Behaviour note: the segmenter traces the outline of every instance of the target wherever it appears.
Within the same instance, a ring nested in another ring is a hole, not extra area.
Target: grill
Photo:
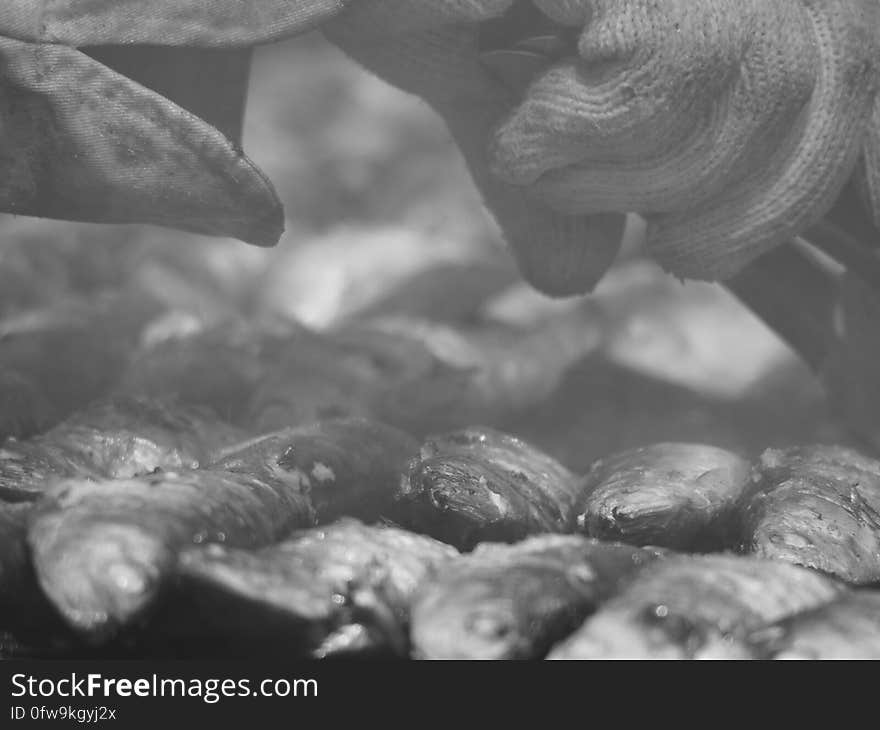
[[[853,213],[849,190],[826,221],[722,286],[673,281],[640,255],[645,223],[629,215],[622,255],[592,297],[546,299],[523,283],[437,123],[423,108],[359,72],[317,37],[257,52],[244,144],[278,184],[289,219],[281,247],[273,250],[157,229],[13,220],[0,220],[0,658],[447,658],[490,659],[880,657],[880,461],[875,460],[877,262],[864,216]],[[485,67],[518,94],[574,44],[570,32],[520,3],[509,16],[485,26],[479,44]],[[228,61],[229,105],[194,97],[200,116],[222,118],[224,131],[237,138],[240,76],[250,59],[198,53],[188,68]],[[134,76],[138,56],[95,45],[88,55]]]

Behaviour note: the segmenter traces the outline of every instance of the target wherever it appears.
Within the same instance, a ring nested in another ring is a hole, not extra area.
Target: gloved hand
[[[391,84],[421,97],[442,116],[461,151],[486,204],[498,222],[526,280],[541,291],[555,296],[589,292],[609,267],[618,252],[624,225],[623,214],[570,215],[570,211],[557,213],[531,195],[528,189],[509,184],[489,174],[487,152],[493,130],[512,112],[518,100],[512,91],[484,68],[479,59],[478,37],[479,23],[502,15],[513,4],[511,0],[362,0],[322,26],[322,33],[358,62]]]
[[[392,83],[423,97],[446,119],[489,206],[495,214],[529,281],[544,291],[561,295],[586,291],[599,279],[615,254],[623,225],[621,215],[592,215],[597,211],[640,211],[651,217],[655,255],[676,273],[707,278],[724,276],[820,215],[854,165],[877,79],[876,0],[680,1],[659,4],[641,0],[537,0],[546,14],[584,30],[578,58],[554,68],[532,87],[523,105],[477,63],[477,23],[507,11],[513,0],[253,0],[149,0],[111,0],[11,0],[0,14],[0,155],[8,172],[0,182],[0,210],[58,217],[153,222],[270,244],[280,235],[282,216],[274,190],[233,143],[204,121],[71,48],[104,44],[149,44],[201,48],[247,48],[308,30],[324,20],[327,35],[356,59]],[[865,196],[880,211],[880,108],[877,103],[859,174]],[[486,142],[498,128],[490,158]]]
[[[242,154],[237,140],[246,92],[251,47],[308,30],[342,8],[342,0],[248,0],[3,0],[0,12],[0,212],[102,222],[143,222],[238,238],[260,245],[274,245],[283,230],[283,212],[270,181]],[[105,46],[92,54],[148,78],[144,83],[179,92],[187,109],[76,49],[86,47]]]
[[[491,131],[512,108],[515,101],[505,87],[484,72],[476,56],[477,22],[503,13],[513,0],[295,0],[91,0],[6,0],[0,19],[0,153],[8,171],[0,181],[0,210],[42,216],[91,220],[150,222],[270,244],[279,237],[283,218],[272,187],[233,144],[203,119],[187,113],[170,100],[140,87],[74,48],[109,44],[129,48],[150,44],[205,49],[246,48],[300,33],[341,12],[341,18],[327,27],[328,34],[350,54],[391,82],[424,97],[446,118],[490,209],[494,212],[529,281],[545,291],[560,294],[585,292],[602,276],[617,252],[624,222],[621,215],[572,216],[555,213],[522,190],[489,177],[485,156]],[[156,63],[166,51],[161,49],[141,63]],[[205,63],[207,74],[218,62],[209,56]],[[201,60],[183,60],[181,69]]]
[[[563,213],[584,214],[612,210],[638,211],[649,220],[648,248],[666,269],[689,278],[727,279],[759,255],[801,233],[826,214],[857,166],[866,200],[880,222],[880,2],[862,0],[535,0],[535,4],[556,21],[581,29],[577,56],[555,66],[531,85],[524,100],[496,131],[491,150],[491,172]]]

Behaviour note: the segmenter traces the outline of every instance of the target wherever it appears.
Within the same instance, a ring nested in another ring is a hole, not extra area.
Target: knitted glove
[[[525,99],[496,131],[491,150],[491,170],[500,178],[527,191],[556,210],[576,215],[605,211],[637,211],[649,220],[649,249],[669,271],[691,278],[726,279],[768,250],[806,229],[826,214],[859,163],[863,191],[879,222],[880,204],[880,3],[872,0],[534,0],[555,21],[581,28],[577,56],[553,67],[531,85]]]
[[[499,16],[511,6],[513,0],[362,0],[322,26],[323,34],[361,64],[395,86],[424,98],[445,120],[488,207],[497,220],[526,280],[539,289],[554,296],[588,292],[608,269],[619,249],[625,219],[620,214],[580,215],[555,212],[520,186],[510,185],[488,173],[487,151],[492,132],[512,111],[517,101],[512,92],[481,65],[478,52],[478,23]]]

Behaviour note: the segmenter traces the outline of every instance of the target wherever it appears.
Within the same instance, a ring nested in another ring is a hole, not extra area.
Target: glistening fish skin
[[[387,510],[399,488],[400,480],[410,459],[418,453],[418,442],[404,432],[378,422],[355,418],[345,419],[332,419],[267,435],[224,452],[211,468],[244,474],[255,474],[268,483],[292,484],[309,496],[318,522],[327,522],[347,514],[368,521],[376,520]]]
[[[603,543],[572,535],[541,535],[514,545],[482,543],[471,554],[446,565],[436,578],[422,588],[413,606],[411,633],[414,655],[424,659],[533,659],[543,657],[553,644],[575,630],[600,603],[618,590],[644,566],[659,556],[657,551],[610,543]]]
[[[791,562],[835,575],[850,583],[865,584],[880,581],[880,464],[849,449],[831,446],[807,446],[781,451],[769,450],[762,455],[758,470],[755,492],[748,502],[741,517],[742,546],[744,551],[766,558]]]
[[[532,534],[569,532],[573,531],[578,493],[577,481],[572,473],[545,453],[519,439],[488,428],[475,427],[430,439],[422,446],[421,457],[413,462],[403,482],[401,493],[391,512],[392,519],[403,526],[432,536],[466,550],[483,541],[514,542]]]
[[[65,478],[76,477],[88,479],[99,478],[98,472],[91,468],[76,454],[72,454],[53,444],[41,441],[19,441],[15,439],[7,439],[0,447],[0,501],[8,503],[34,502],[54,483]]]
[[[27,537],[40,586],[64,618],[75,629],[94,641],[105,639],[117,629],[139,618],[151,607],[175,566],[178,550],[193,543],[220,542],[242,547],[259,546],[276,541],[298,526],[310,524],[313,515],[308,498],[296,486],[265,482],[255,477],[227,472],[196,470],[178,473],[161,473],[136,479],[98,481],[64,480],[48,491],[40,502]]]
[[[287,649],[323,656],[352,651],[384,651],[404,655],[408,652],[407,623],[410,602],[418,586],[433,575],[437,567],[457,556],[457,550],[429,538],[390,527],[367,526],[353,519],[345,519],[326,526],[300,531],[281,543],[254,552],[215,545],[185,550],[180,559],[181,588],[195,604],[196,614],[211,627],[226,635],[247,636],[255,642],[268,640]]]
[[[749,484],[750,464],[736,454],[708,445],[676,443],[662,443],[626,451],[603,459],[594,464],[586,478],[587,499],[584,512],[578,517],[579,526],[589,535],[601,539],[618,540],[637,545],[657,545],[684,550],[709,550],[721,548],[731,539],[735,510]]]
[[[168,401],[126,397],[116,397],[97,401],[40,436],[28,441],[8,440],[0,449],[0,499],[14,502],[34,500],[54,482],[62,478],[129,478],[158,469],[195,468],[206,461],[215,450],[242,438],[237,430],[208,413]]]
[[[650,565],[625,589],[586,621],[583,626],[551,652],[549,659],[626,658],[684,659],[703,658],[751,658],[751,652],[741,641],[749,632],[766,624],[831,601],[843,591],[842,585],[815,572],[782,562],[728,555],[673,557]]]
[[[880,591],[851,591],[831,603],[783,620],[771,626],[756,632],[749,638],[754,650],[769,658],[782,659],[880,659]]]

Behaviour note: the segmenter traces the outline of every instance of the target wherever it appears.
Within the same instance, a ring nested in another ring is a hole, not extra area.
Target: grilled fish
[[[98,401],[73,415],[44,434],[27,441],[8,440],[0,448],[0,499],[8,501],[24,501],[36,499],[52,482],[62,478],[128,478],[160,469],[195,468],[207,461],[218,448],[242,439],[241,433],[210,414],[168,401],[126,397],[116,397]]]
[[[341,347],[325,335],[311,332],[287,343],[279,352],[253,391],[247,407],[246,420],[250,428],[256,432],[267,432],[310,423],[319,420],[344,417],[376,417],[367,398],[378,366],[373,359],[356,350]]]
[[[292,484],[309,497],[317,522],[328,522],[347,514],[368,521],[376,520],[387,511],[399,489],[400,481],[409,461],[419,452],[418,442],[398,429],[365,419],[346,419],[334,419],[270,434],[224,451],[210,468],[243,474],[256,474],[264,482],[279,485]]]
[[[301,348],[291,349],[286,357],[276,363],[256,393],[251,407],[254,428],[269,430],[334,414],[370,416],[418,435],[485,422],[496,423],[539,402],[554,389],[569,366],[598,346],[600,329],[594,317],[580,310],[544,320],[533,331],[487,322],[456,326],[410,317],[391,316],[356,322],[326,335],[312,353]]]
[[[72,453],[81,453],[102,475],[112,478],[128,478],[157,469],[172,470],[197,467],[208,462],[214,453],[224,447],[243,440],[243,433],[210,413],[199,409],[182,405],[167,399],[152,399],[118,396],[100,401],[75,414],[45,435],[44,439]]]
[[[645,565],[657,557],[657,551],[591,540],[579,536],[543,535],[527,539],[515,545],[483,543],[470,554],[445,566],[435,578],[421,589],[413,606],[411,635],[415,656],[427,659],[530,659],[543,657],[553,644],[574,631],[597,606],[621,587]]]
[[[597,348],[600,341],[601,329],[596,313],[589,309],[578,309],[546,318],[529,330],[496,322],[482,322],[456,327],[411,317],[388,317],[361,323],[355,328],[339,333],[337,337],[350,344],[358,343],[373,353],[383,372],[373,391],[370,402],[376,416],[413,433],[423,434],[464,427],[474,423],[496,424],[541,402],[555,389],[570,366]]]
[[[158,473],[136,479],[99,481],[63,480],[47,491],[37,507],[27,536],[40,586],[67,622],[87,638],[100,641],[143,615],[152,606],[174,568],[178,551],[188,545],[215,542],[244,547],[261,546],[281,539],[294,528],[310,524],[314,515],[307,495],[295,484],[277,481],[265,482],[254,476],[218,471],[196,470],[177,473]]]
[[[769,627],[757,631],[749,638],[753,649],[761,655],[778,659],[880,659],[880,591],[851,591],[832,602],[783,620]]]
[[[410,603],[417,588],[440,566],[457,555],[455,549],[429,538],[390,527],[367,526],[353,519],[345,519],[332,524],[298,532],[283,542],[254,552],[217,545],[187,549],[180,557],[181,588],[194,602],[195,616],[225,635],[246,636],[255,642],[268,641],[276,646],[321,657],[354,651],[383,651],[405,656],[408,650],[407,625]]]
[[[742,514],[742,548],[760,557],[789,561],[835,575],[851,583],[862,584],[880,581],[880,464],[852,450],[833,446],[808,446],[781,451],[769,450],[762,455],[758,468],[758,483]]]
[[[290,333],[255,326],[233,324],[199,330],[187,336],[171,337],[138,352],[124,373],[116,389],[119,393],[149,397],[176,397],[180,402],[210,408],[223,418],[234,423],[243,422],[249,400],[258,383],[266,377],[268,363],[278,358]]]
[[[601,539],[618,540],[637,545],[656,545],[685,550],[709,550],[723,548],[732,538],[735,509],[750,483],[750,464],[731,452],[711,446],[679,443],[665,443],[629,450],[596,462],[586,478],[586,509],[578,516],[578,523],[587,534]]]
[[[648,566],[632,583],[585,622],[583,626],[551,652],[550,659],[622,658],[692,659],[697,658],[752,658],[741,641],[749,632],[766,624],[834,600],[843,590],[842,585],[815,572],[786,563],[729,555],[673,557]]]
[[[576,477],[551,457],[523,441],[492,429],[475,427],[430,439],[422,446],[419,458],[413,461],[402,483],[401,492],[389,515],[399,525],[433,536],[466,551],[482,541],[514,542],[532,534],[572,532],[574,526],[579,491]]]
[[[8,379],[17,375],[37,391],[56,421],[63,418],[104,394],[113,386],[123,370],[140,329],[159,309],[158,302],[139,291],[134,291],[73,301],[44,310],[26,312],[0,322],[0,372]],[[0,437],[33,435],[34,430],[27,429],[0,433]]]
[[[101,476],[76,454],[69,453],[59,447],[47,443],[9,438],[0,447],[0,502],[14,503],[31,502],[39,498],[42,493],[54,483],[62,479],[74,476],[90,479],[98,478]]]

